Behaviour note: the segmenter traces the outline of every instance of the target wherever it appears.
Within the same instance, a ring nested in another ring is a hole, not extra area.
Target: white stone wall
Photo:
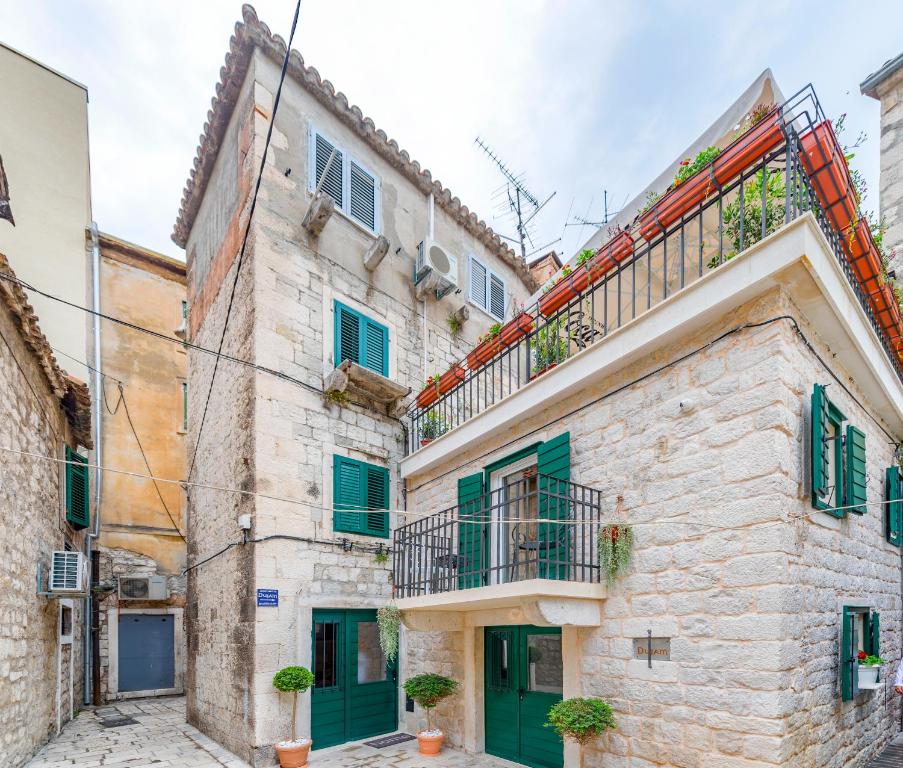
[[[36,569],[41,564],[46,589],[52,551],[64,549],[67,542],[76,550],[84,551],[84,534],[71,528],[65,520],[64,499],[65,486],[62,464],[27,458],[0,450],[0,555],[0,766],[17,768],[81,708],[83,697],[83,600],[73,600],[72,645],[59,643],[60,601],[36,595]],[[5,307],[0,310],[0,446],[62,459],[64,444],[72,439],[63,413],[31,351],[26,348]]]
[[[903,69],[893,74],[877,88],[881,104],[880,128],[880,213],[886,222],[885,247],[896,252],[892,265],[897,271],[898,277],[903,276],[903,170],[903,87]]]
[[[599,387],[549,407],[498,440],[476,446],[454,463],[409,480],[408,509],[421,514],[454,505],[457,480],[528,444],[571,432],[571,480],[603,491],[608,519],[614,519],[615,496],[622,494],[627,517],[635,526],[636,546],[629,575],[618,581],[605,601],[601,627],[579,630],[581,693],[606,698],[614,708],[619,728],[588,750],[588,764],[614,768],[668,766],[736,768],[766,765],[820,768],[863,765],[896,731],[897,703],[885,690],[848,702],[840,701],[838,662],[839,609],[845,599],[865,599],[882,614],[882,655],[894,664],[900,659],[900,550],[885,543],[882,506],[840,521],[812,509],[808,496],[808,402],[814,383],[824,383],[849,420],[867,433],[869,503],[883,500],[884,468],[894,460],[890,440],[805,349],[787,319],[740,331],[681,363],[566,417],[571,411],[708,342],[728,328],[792,314],[826,360],[833,358],[788,299],[773,291],[662,353],[637,362]],[[461,633],[407,633],[402,677],[434,669],[434,659],[457,654]],[[652,671],[633,659],[632,639],[647,636],[671,637],[671,662],[656,662]],[[458,701],[441,713],[451,743],[462,743],[464,702]],[[837,369],[838,377],[864,402],[849,372]]]

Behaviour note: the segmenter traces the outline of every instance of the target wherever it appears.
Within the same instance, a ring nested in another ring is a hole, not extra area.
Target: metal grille
[[[121,598],[136,599],[147,599],[149,595],[149,580],[146,578],[125,577],[119,579],[119,593]]]

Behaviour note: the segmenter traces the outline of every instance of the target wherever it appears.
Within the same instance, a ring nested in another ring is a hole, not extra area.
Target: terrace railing
[[[892,342],[884,332],[845,251],[841,237],[820,204],[802,161],[802,140],[826,120],[811,84],[775,110],[779,142],[720,184],[713,180],[714,190],[692,208],[651,236],[636,225],[631,229],[632,253],[553,312],[541,313],[541,301],[525,308],[531,322],[484,365],[469,366],[459,383],[426,407],[414,404],[409,411],[409,453],[421,447],[423,438],[435,438],[462,424],[587,347],[597,343],[616,330],[805,213],[812,212],[901,380],[903,372]]]
[[[393,545],[393,584],[396,597],[403,598],[540,578],[593,583],[601,581],[597,539],[601,527],[602,503],[601,491],[545,475],[537,475],[519,480],[458,505],[395,529]]]

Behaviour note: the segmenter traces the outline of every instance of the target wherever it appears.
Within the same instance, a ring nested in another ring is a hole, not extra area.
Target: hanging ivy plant
[[[380,646],[388,662],[393,663],[397,657],[398,647],[398,636],[401,618],[401,613],[395,604],[388,604],[378,609],[377,620]]]
[[[610,524],[603,526],[598,535],[599,560],[609,586],[613,584],[616,578],[626,572],[631,558],[633,542],[632,526],[620,524]]]

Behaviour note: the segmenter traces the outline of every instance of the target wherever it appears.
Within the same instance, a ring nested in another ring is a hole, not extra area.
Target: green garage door
[[[313,610],[312,650],[314,685],[312,692],[311,736],[316,749],[394,731],[397,726],[397,662],[388,664],[380,648],[375,610]]]
[[[552,730],[544,726],[549,708],[562,699],[563,669],[560,628],[545,628],[530,626],[486,627],[485,640],[485,745],[488,753],[536,768],[561,768],[563,764],[563,742]]]

